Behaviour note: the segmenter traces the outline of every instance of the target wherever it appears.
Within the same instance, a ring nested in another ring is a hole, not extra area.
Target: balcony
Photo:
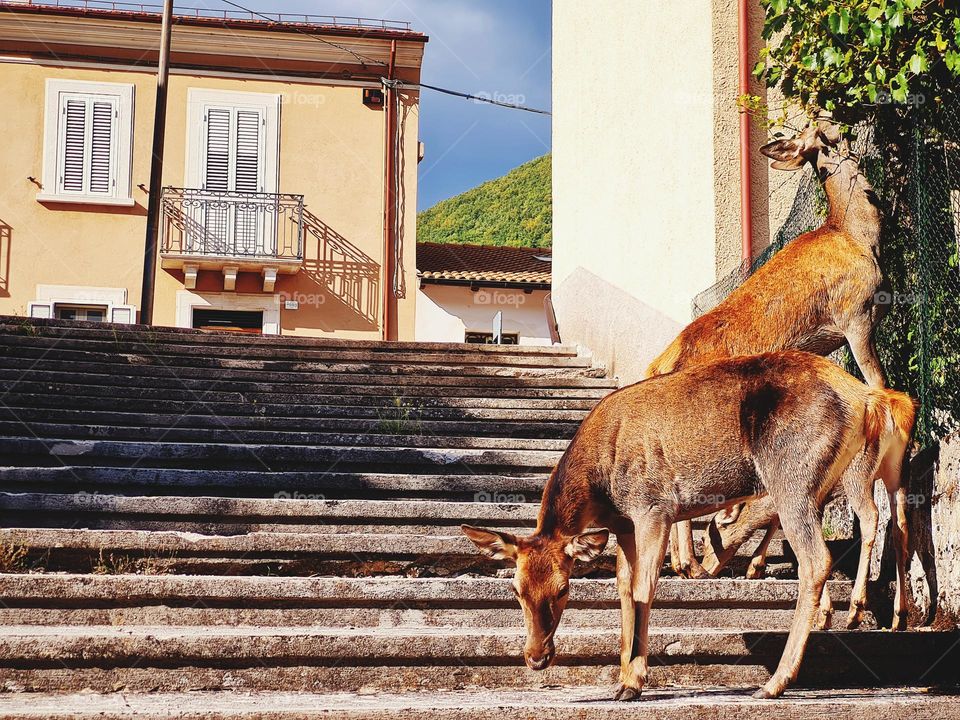
[[[195,289],[198,270],[212,270],[224,273],[224,290],[235,290],[237,272],[254,272],[264,275],[264,292],[272,292],[278,274],[296,274],[303,264],[303,196],[290,194],[223,192],[204,190],[166,187],[163,191],[160,236],[160,255],[162,268],[183,270],[185,288]]]

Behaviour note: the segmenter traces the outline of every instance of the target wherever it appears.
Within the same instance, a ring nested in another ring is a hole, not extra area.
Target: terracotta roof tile
[[[417,268],[422,279],[434,282],[477,282],[513,283],[536,285],[549,285],[551,281],[551,250],[547,248],[527,248],[457,244],[417,243]]]

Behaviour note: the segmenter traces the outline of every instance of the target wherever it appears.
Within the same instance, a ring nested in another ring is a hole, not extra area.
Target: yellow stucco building
[[[413,339],[415,323],[417,162],[420,156],[417,85],[426,37],[399,22],[296,16],[268,18],[204,12],[174,19],[152,320],[156,325],[244,329],[253,332],[374,339]],[[161,17],[148,8],[117,12],[107,4],[0,1],[0,94],[6,99],[0,171],[0,314],[136,322],[141,305]],[[392,124],[387,77],[399,79]],[[388,152],[390,125],[395,129],[395,152]]]

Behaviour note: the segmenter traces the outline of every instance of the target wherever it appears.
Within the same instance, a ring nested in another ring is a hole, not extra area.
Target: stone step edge
[[[0,601],[17,602],[19,607],[32,600],[66,603],[121,601],[125,603],[180,599],[215,602],[296,601],[326,603],[331,599],[366,607],[401,603],[436,606],[500,605],[517,606],[507,578],[410,578],[389,576],[356,578],[328,577],[276,577],[144,575],[90,575],[74,574],[0,574]],[[701,607],[721,605],[745,607],[793,608],[800,582],[793,580],[716,579],[707,581],[695,581],[676,578],[662,578],[658,583],[654,607]],[[619,603],[614,579],[572,579],[570,608],[599,606],[616,607]],[[827,588],[836,607],[846,607],[853,583],[843,580],[830,580]]]
[[[248,345],[255,344],[270,347],[281,347],[285,345],[311,347],[353,348],[390,351],[402,348],[417,350],[432,348],[442,351],[487,353],[498,355],[534,354],[578,356],[578,347],[571,345],[533,346],[527,345],[486,345],[466,343],[438,343],[407,341],[358,340],[334,338],[282,335],[238,336],[206,332],[194,329],[154,325],[109,325],[93,322],[30,318],[0,314],[0,334],[24,334],[24,326],[56,328],[65,331],[75,330],[78,337],[93,335],[113,338],[114,334],[173,337],[179,340],[193,339],[206,344]]]
[[[927,687],[905,687],[890,689],[805,690],[790,689],[776,701],[751,699],[752,689],[716,688],[646,689],[640,702],[631,706],[611,701],[612,687],[585,686],[526,690],[485,689],[476,691],[446,691],[394,693],[198,692],[183,693],[43,694],[0,694],[0,716],[13,720],[174,720],[377,720],[528,720],[621,720],[636,714],[652,720],[714,720],[721,717],[735,717],[741,720],[768,720],[772,717],[827,718],[834,720],[863,720],[870,717],[895,717],[899,720],[925,720],[956,717],[956,694]]]

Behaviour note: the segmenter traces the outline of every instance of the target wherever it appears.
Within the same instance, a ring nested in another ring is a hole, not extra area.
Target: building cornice
[[[229,59],[238,58],[258,61],[264,65],[300,63],[310,67],[346,67],[378,69],[389,62],[391,40],[398,36],[396,63],[399,68],[419,69],[422,62],[425,36],[410,40],[409,34],[371,31],[360,36],[334,36],[326,43],[311,35],[287,30],[241,27],[241,23],[193,23],[179,17],[173,33],[172,59],[203,57],[210,66],[231,67]],[[70,50],[79,55],[110,55],[111,50],[121,55],[151,59],[158,50],[160,26],[148,16],[129,19],[59,15],[31,12],[0,5],[0,51],[37,52],[55,55]]]

